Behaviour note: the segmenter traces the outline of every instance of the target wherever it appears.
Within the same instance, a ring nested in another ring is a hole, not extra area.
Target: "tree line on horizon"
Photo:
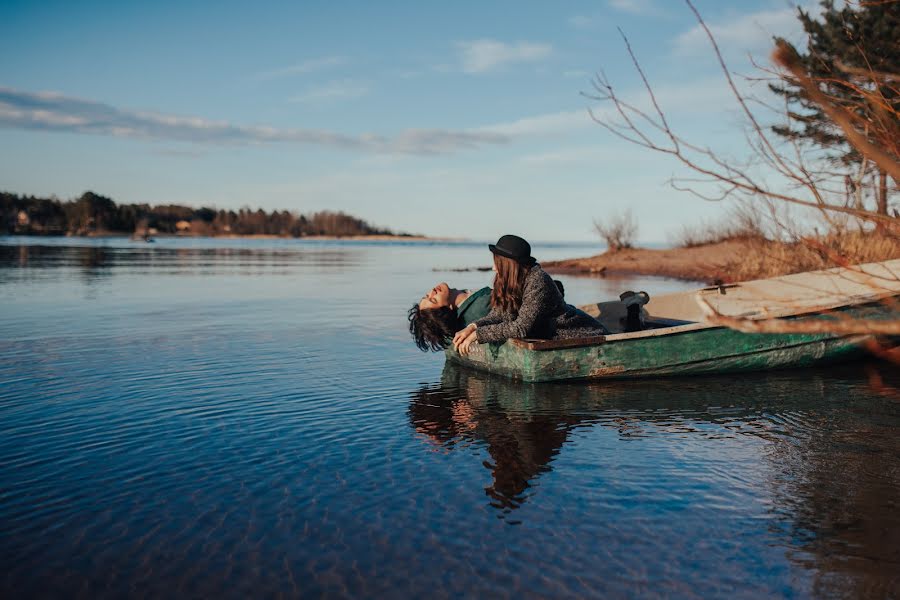
[[[288,237],[325,236],[396,235],[390,230],[372,226],[364,220],[338,211],[323,211],[301,214],[285,210],[268,213],[262,209],[253,210],[247,207],[235,211],[205,207],[197,208],[179,205],[118,204],[110,198],[88,191],[77,198],[63,201],[55,197],[45,198],[0,192],[0,234],[38,235],[161,234],[213,235],[272,235]]]

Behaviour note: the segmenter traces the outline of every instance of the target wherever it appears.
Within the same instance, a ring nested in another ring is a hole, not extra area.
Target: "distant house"
[[[25,210],[19,210],[17,216],[17,224],[20,226],[26,227],[30,225],[30,218],[28,214]]]
[[[186,220],[181,220],[176,222],[175,226],[177,231],[180,233],[185,232],[189,232],[191,228],[191,222]]]

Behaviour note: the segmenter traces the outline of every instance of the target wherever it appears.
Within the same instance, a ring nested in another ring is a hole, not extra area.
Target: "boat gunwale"
[[[512,338],[508,341],[514,346],[521,349],[538,352],[602,345],[608,343],[680,334],[709,329],[726,329],[727,326],[703,322],[689,322],[679,325],[650,329],[634,332],[610,334],[599,336],[553,340],[547,340],[527,338]],[[859,307],[871,304],[879,304],[890,297],[900,299],[900,293],[891,292],[877,295],[858,296],[849,301],[810,308],[804,308],[794,312],[780,311],[743,317],[752,320],[797,318],[821,315],[840,314],[835,310],[841,308]],[[660,318],[664,320],[674,320],[676,319]]]

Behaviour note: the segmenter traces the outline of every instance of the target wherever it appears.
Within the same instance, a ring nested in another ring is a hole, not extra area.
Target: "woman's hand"
[[[477,338],[477,333],[473,330],[458,346],[457,350],[460,354],[464,356],[469,353],[470,346],[474,343],[478,343]]]
[[[454,349],[462,355],[466,355],[472,343],[476,343],[477,341],[476,327],[474,323],[456,333],[453,340]]]
[[[463,329],[457,332],[454,336],[452,343],[455,349],[461,341],[467,337],[475,328],[475,324],[471,323]]]

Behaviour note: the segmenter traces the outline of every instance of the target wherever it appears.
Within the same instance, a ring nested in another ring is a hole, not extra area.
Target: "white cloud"
[[[347,60],[345,57],[337,56],[328,56],[308,59],[293,65],[265,71],[258,74],[256,78],[265,80],[306,74],[321,70],[346,64]]]
[[[368,133],[348,134],[318,129],[283,128],[260,125],[242,125],[199,118],[124,109],[94,101],[68,97],[60,94],[43,92],[36,93],[0,87],[0,127],[39,131],[67,132],[128,138],[187,142],[210,145],[237,145],[273,143],[314,145],[355,151],[375,155],[412,155],[443,154],[507,144],[526,139],[558,137],[590,130],[594,125],[586,108],[545,113],[477,127],[456,129],[436,128],[413,128],[400,131],[393,135],[377,135]],[[655,86],[656,97],[667,114],[712,114],[732,107],[729,89],[720,77]],[[624,93],[624,98],[635,105],[651,109],[646,93],[641,88]],[[610,105],[602,105],[593,112],[597,118],[615,117]]]
[[[652,16],[660,16],[663,12],[654,2],[654,0],[607,0],[606,5],[614,11],[616,11],[645,17]],[[573,16],[567,19],[568,24],[575,29],[586,30],[595,29],[601,24],[610,20],[610,15],[609,11],[600,11],[593,14],[587,15],[582,14]]]
[[[311,103],[316,103],[336,100],[358,98],[367,95],[371,89],[366,84],[352,80],[346,80],[332,81],[324,84],[308,88],[301,93],[291,98],[290,102]]]
[[[552,52],[552,47],[548,44],[525,42],[519,42],[511,44],[489,39],[483,39],[470,41],[458,42],[457,47],[460,52],[462,64],[462,70],[467,73],[482,73],[494,70],[513,63],[532,62],[539,61],[549,56]]]
[[[508,143],[510,138],[497,132],[436,129],[414,129],[402,131],[394,137],[369,134],[349,135],[325,130],[236,125],[227,122],[122,109],[98,102],[69,97],[55,93],[41,92],[33,93],[0,86],[0,127],[42,131],[66,132],[130,138],[180,141],[214,145],[268,143],[291,143],[323,146],[376,153],[437,154]]]
[[[564,111],[522,118],[517,120],[480,127],[477,131],[512,137],[557,135],[589,126],[591,122],[590,116],[585,109],[569,111]]]
[[[726,81],[720,77],[712,77],[675,84],[654,85],[654,95],[662,108],[668,115],[698,113],[712,114],[716,111],[736,107],[731,102],[733,97]],[[497,134],[513,139],[528,137],[550,137],[584,130],[594,125],[591,115],[586,107],[581,109],[549,113],[525,117],[512,121],[493,124],[480,127],[472,131]],[[622,99],[643,110],[652,112],[653,108],[649,96],[642,87],[624,93]],[[618,115],[610,104],[602,104],[592,108],[593,116],[598,119],[617,119]]]
[[[414,69],[397,69],[390,71],[390,75],[397,77],[401,79],[412,79],[420,77],[424,75],[426,71]]]
[[[796,8],[785,8],[775,10],[762,11],[730,18],[725,21],[707,24],[718,45],[725,51],[738,51],[745,52],[771,49],[773,35],[795,40],[803,30],[797,16]],[[674,44],[676,51],[683,54],[691,54],[710,51],[709,39],[702,27],[698,24],[676,37]]]
[[[577,15],[569,18],[568,21],[569,25],[577,29],[588,29],[592,27],[594,23],[594,19],[592,17],[584,15]]]
[[[593,147],[575,147],[521,156],[518,160],[522,163],[533,166],[546,166],[555,167],[566,164],[574,164],[595,162],[600,158],[609,158],[608,153],[599,152]]]
[[[651,0],[608,0],[608,5],[612,8],[616,10],[638,15],[647,15],[656,13],[657,9]]]

